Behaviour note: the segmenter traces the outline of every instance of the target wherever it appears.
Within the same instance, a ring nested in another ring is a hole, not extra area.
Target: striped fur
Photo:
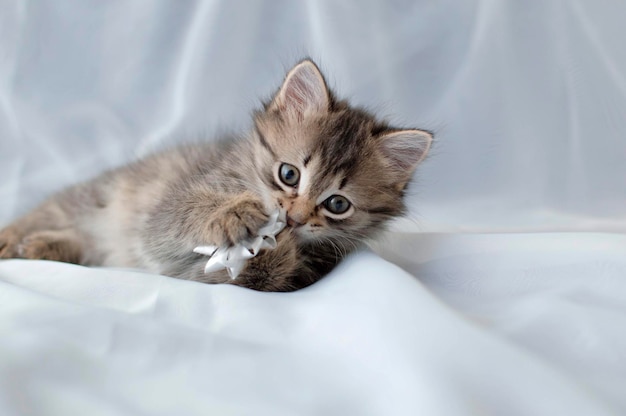
[[[74,262],[79,264],[142,268],[175,277],[211,283],[232,283],[261,291],[292,291],[312,284],[330,271],[341,259],[382,230],[387,222],[405,212],[404,192],[416,166],[425,157],[432,139],[431,134],[422,130],[394,128],[365,111],[336,98],[326,85],[323,75],[312,61],[304,60],[291,70],[275,96],[254,114],[254,127],[246,136],[174,148],[106,173],[91,181],[74,186],[56,195],[0,232],[0,258],[20,257]],[[223,271],[205,275],[202,268],[207,259],[192,252],[195,246],[207,244],[229,245],[254,235],[274,209],[280,209],[291,225],[278,235],[278,248],[265,251],[249,261],[239,278],[232,282]],[[286,185],[281,178],[281,167],[284,162],[297,169],[299,180],[295,186]],[[332,201],[339,201],[339,207],[350,207],[344,212],[332,212]]]

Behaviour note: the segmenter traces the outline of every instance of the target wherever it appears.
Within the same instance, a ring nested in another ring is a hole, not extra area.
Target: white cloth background
[[[625,246],[626,225],[626,53],[623,47],[625,5],[619,2],[547,1],[348,1],[223,1],[173,2],[74,1],[2,2],[0,6],[0,219],[1,225],[33,206],[48,193],[169,144],[247,127],[249,111],[277,88],[286,69],[306,54],[317,60],[340,95],[388,116],[399,124],[434,129],[438,140],[411,193],[411,221],[396,225],[409,233],[393,233],[377,251],[410,273],[403,272],[370,253],[360,253],[321,283],[295,294],[263,294],[226,286],[210,286],[128,271],[83,268],[44,262],[0,262],[0,412],[6,414],[181,414],[298,414],[600,414],[626,411]],[[459,231],[503,234],[458,235]]]

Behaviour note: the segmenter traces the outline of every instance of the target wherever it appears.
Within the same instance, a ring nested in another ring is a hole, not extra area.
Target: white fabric
[[[317,60],[339,94],[408,126],[434,129],[437,139],[430,158],[422,166],[410,198],[412,222],[397,223],[397,228],[411,233],[394,233],[375,250],[406,270],[408,274],[370,253],[355,255],[325,280],[294,294],[265,294],[225,285],[210,286],[131,271],[95,269],[46,262],[0,261],[0,415],[238,414],[493,415],[598,415],[626,412],[626,305],[626,236],[610,233],[626,231],[626,54],[623,46],[626,3],[541,0],[520,2],[484,1],[269,1],[50,1],[0,3],[0,225],[28,210],[49,193],[166,145],[246,127],[250,110],[277,88],[286,69],[305,54]],[[440,234],[453,231],[507,232],[493,235]]]
[[[396,258],[423,282],[368,252],[351,257],[327,278],[309,288],[289,294],[260,293],[227,285],[210,285],[133,272],[86,268],[64,264],[13,260],[0,263],[0,292],[2,296],[0,323],[0,409],[4,415],[84,414],[97,415],[143,414],[332,415],[511,415],[603,415],[626,408],[624,393],[626,302],[626,237],[605,235],[545,235],[421,236],[418,240],[426,250],[417,256]],[[433,292],[472,318],[470,322],[438,300]],[[387,243],[390,247],[407,242],[401,238]]]

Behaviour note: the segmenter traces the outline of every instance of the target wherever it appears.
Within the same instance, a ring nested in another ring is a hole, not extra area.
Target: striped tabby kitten
[[[60,192],[0,232],[0,258],[46,259],[89,265],[141,268],[175,277],[211,283],[230,283],[262,291],[291,291],[310,285],[326,274],[348,253],[359,247],[363,241],[376,235],[387,221],[404,213],[403,194],[415,168],[428,151],[433,136],[422,130],[393,128],[366,112],[334,97],[316,65],[306,59],[291,70],[273,99],[254,115],[254,128],[246,137],[179,147],[141,160]],[[288,225],[278,236],[278,246],[249,260],[239,277],[232,282],[225,271],[205,274],[203,270],[207,258],[192,252],[194,247],[207,244],[232,245],[252,236],[267,222],[269,213],[279,208],[286,217]]]

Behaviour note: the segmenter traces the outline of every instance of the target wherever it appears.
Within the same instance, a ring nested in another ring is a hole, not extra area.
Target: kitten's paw
[[[246,239],[254,237],[258,235],[258,230],[266,224],[269,218],[265,211],[263,204],[256,199],[240,198],[228,205],[218,210],[215,215],[209,226],[209,241],[219,246],[228,246],[236,244]]]
[[[81,245],[63,231],[42,231],[30,235],[24,239],[17,247],[17,254],[19,258],[38,260],[48,260],[65,262],[79,264],[81,257]]]
[[[0,231],[0,259],[7,259],[14,258],[18,257],[18,246],[21,240],[20,235],[14,228],[9,227]]]

